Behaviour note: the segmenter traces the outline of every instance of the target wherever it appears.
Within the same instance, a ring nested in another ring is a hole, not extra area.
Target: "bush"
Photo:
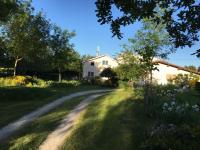
[[[30,77],[20,76],[14,76],[16,77],[12,77],[0,78],[0,86],[20,86],[28,84],[28,78]]]
[[[171,79],[170,80],[169,82],[174,84],[180,87],[183,87],[187,85],[191,88],[194,88],[196,83],[199,79],[200,78],[196,75],[192,74],[178,74],[175,78]]]
[[[150,150],[191,150],[195,150],[199,149],[200,127],[200,125],[192,126],[185,125],[177,126],[173,124],[159,124],[161,125],[156,125],[152,127],[151,131],[149,133],[148,138],[146,138],[145,142],[142,144],[141,149]]]
[[[166,150],[171,149],[182,150],[195,149],[199,149],[200,143],[199,145],[200,133],[200,105],[198,96],[196,94],[195,90],[189,89],[186,91],[174,85],[169,85],[163,86],[155,86],[154,88],[157,94],[154,99],[154,103],[151,108],[153,112],[151,117],[155,120],[154,124],[148,129],[146,137],[144,141],[139,148],[147,150],[162,149]]]
[[[35,87],[45,87],[49,85],[49,82],[47,82],[41,79],[35,78],[37,77],[23,76],[14,76],[16,77],[12,77],[0,78],[0,85],[1,87],[10,86],[20,86]]]
[[[68,80],[63,80],[61,83],[57,82],[53,82],[49,85],[52,87],[57,88],[73,87],[74,86],[75,87],[80,85],[81,83],[81,82],[76,80],[72,80],[66,81]]]
[[[118,80],[120,81],[118,81],[119,87],[120,88],[126,89],[129,88],[129,85],[127,81]]]

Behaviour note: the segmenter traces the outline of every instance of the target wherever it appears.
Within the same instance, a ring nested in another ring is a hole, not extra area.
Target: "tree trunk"
[[[22,58],[18,58],[18,56],[15,60],[13,71],[13,76],[15,77],[16,76],[17,66],[19,61],[23,59]]]
[[[148,114],[149,110],[149,106],[150,108],[149,103],[150,98],[149,95],[149,83],[146,82],[145,84],[144,91],[144,104],[145,112],[147,112]]]
[[[59,75],[58,73],[59,77],[59,83],[63,82],[62,81],[62,75],[60,67],[58,70]]]
[[[153,82],[153,78],[152,69],[150,72],[150,84],[154,83]]]
[[[144,97],[145,112],[149,115],[151,115],[151,110],[153,103],[153,88],[152,83],[153,85],[153,80],[152,71],[150,71],[150,75],[147,80],[145,84]]]

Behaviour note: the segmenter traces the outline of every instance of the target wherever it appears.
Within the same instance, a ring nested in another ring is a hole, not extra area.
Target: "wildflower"
[[[163,105],[165,107],[169,106],[167,105],[169,104],[165,102]]]
[[[175,101],[172,101],[171,104],[172,106],[175,105]]]
[[[200,110],[198,105],[196,104],[197,105],[193,105],[192,108],[194,111],[198,112]]]
[[[179,106],[176,107],[176,112],[180,112],[181,107]]]
[[[169,106],[168,111],[172,111],[172,108],[170,107]]]

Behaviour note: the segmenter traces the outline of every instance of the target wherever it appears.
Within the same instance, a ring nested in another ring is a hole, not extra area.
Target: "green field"
[[[199,142],[200,132],[200,127],[199,125],[200,121],[199,112],[190,111],[186,113],[178,114],[172,112],[167,115],[162,113],[162,104],[167,100],[158,97],[154,100],[153,110],[150,115],[145,111],[142,91],[135,90],[131,89],[121,90],[116,89],[116,90],[108,94],[97,99],[88,106],[79,119],[70,136],[65,141],[61,148],[63,150],[69,149],[70,150],[130,150],[134,149],[139,150],[150,150],[159,149],[166,150],[170,148],[173,150],[189,150],[198,149],[200,146]],[[0,149],[21,149],[19,150],[31,149],[36,150],[39,146],[46,138],[49,133],[54,130],[61,120],[66,115],[81,101],[86,97],[81,97],[75,98],[71,101],[67,101],[63,105],[40,117],[20,131],[9,140],[2,143]],[[192,90],[187,92],[179,93],[177,96],[177,103],[183,104],[187,102],[195,104],[199,102],[199,96],[197,92]],[[160,131],[154,130],[157,132],[155,136],[150,136],[155,127],[159,127]],[[169,132],[167,127],[171,124],[176,128]],[[164,130],[162,130],[161,126],[164,126]]]
[[[50,132],[54,130],[54,129],[59,123],[63,118],[65,116],[77,105],[86,97],[84,96],[80,97],[78,97],[66,102],[61,106],[42,116],[37,119],[22,129],[15,135],[10,139],[6,141],[0,142],[0,148],[1,150],[5,150],[10,149],[10,150],[14,149],[17,150],[38,149],[39,145],[44,141]]]
[[[32,88],[20,86],[16,87],[0,87],[0,117],[1,115],[0,123],[0,127],[2,127],[13,121],[26,114],[52,101],[65,95],[72,94],[70,93],[87,90],[99,89],[102,87],[87,85],[81,85],[76,87],[56,88],[49,88],[51,87],[43,88]]]

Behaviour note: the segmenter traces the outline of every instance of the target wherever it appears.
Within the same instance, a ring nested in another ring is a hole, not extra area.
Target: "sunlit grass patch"
[[[99,89],[101,88],[97,86],[79,85],[81,86],[74,87],[74,86],[70,87],[60,88],[48,88],[28,87],[4,87],[0,88],[0,117],[1,115],[0,123],[0,127],[2,127],[28,113],[52,101],[65,95],[67,95],[76,92],[90,90]]]
[[[108,149],[116,149],[120,150],[130,148],[132,135],[131,129],[129,125],[125,123],[125,120],[129,118],[128,114],[132,111],[131,107],[133,102],[132,98],[134,94],[132,90],[122,91],[117,90],[111,93],[110,94],[98,99],[89,106],[85,113],[83,113],[81,118],[80,118],[79,122],[71,135],[66,141],[62,148],[62,149],[79,150],[84,150],[91,149],[89,150],[97,149],[101,150]]]
[[[22,150],[21,149],[27,150],[25,149],[38,149],[38,148],[47,137],[49,133],[53,131],[59,124],[62,119],[77,105],[84,99],[85,99],[86,96],[82,96],[82,97],[75,98],[64,103],[63,105],[40,117],[30,124],[26,126],[21,130],[20,129],[19,133],[7,141],[5,141],[1,146],[0,144],[0,149],[18,149]]]

